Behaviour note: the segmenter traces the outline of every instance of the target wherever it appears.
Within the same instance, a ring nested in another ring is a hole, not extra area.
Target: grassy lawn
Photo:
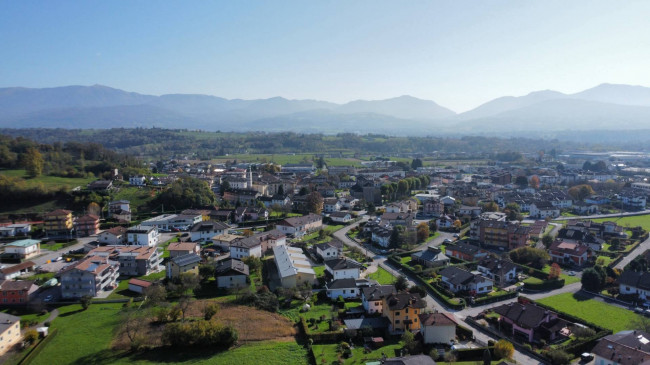
[[[119,191],[112,196],[112,200],[128,200],[133,210],[137,213],[141,213],[143,209],[153,198],[151,194],[151,190],[148,188],[144,188],[132,187],[128,185],[124,185],[119,188]]]
[[[158,349],[140,354],[111,360],[101,363],[130,364],[154,364],[167,363],[190,364],[213,364],[236,365],[261,364],[280,365],[308,365],[306,349],[293,341],[286,342],[266,341],[249,343],[217,354],[199,349],[183,351],[168,349]]]
[[[96,178],[73,178],[50,176],[44,175],[34,178],[28,178],[24,169],[15,169],[13,170],[0,170],[0,174],[8,176],[21,178],[25,179],[27,186],[32,187],[41,184],[46,188],[56,188],[64,186],[70,189],[80,185],[83,189],[89,183],[96,180]]]
[[[629,326],[631,321],[642,316],[638,315],[631,311],[604,303],[593,299],[588,299],[577,294],[569,293],[564,293],[539,300],[539,302],[561,311],[568,313],[605,328],[611,329],[615,333],[624,330],[633,329]]]
[[[633,227],[640,226],[647,231],[650,230],[650,215],[641,215],[639,216],[635,216],[616,218],[607,218],[593,219],[594,222],[599,222],[612,221],[618,224],[618,225],[626,227],[626,226]]]
[[[57,251],[69,246],[73,245],[77,243],[79,243],[75,240],[69,242],[51,243],[45,243],[41,244],[41,249],[53,251]]]
[[[313,268],[315,272],[317,277],[321,277],[324,276],[325,270],[326,272],[326,267],[323,265],[319,266],[314,266]]]
[[[393,284],[396,278],[390,273],[386,270],[381,267],[378,267],[377,271],[368,275],[367,278],[369,279],[376,280],[379,284],[384,285],[386,285]]]
[[[566,274],[562,273],[559,277],[565,280],[565,285],[575,283],[580,281],[580,278],[576,276],[570,276]],[[541,271],[545,272],[546,274],[550,273],[550,264],[549,266],[548,264],[543,267]]]
[[[82,311],[80,305],[70,305],[59,308],[60,314],[52,323],[52,328],[58,329],[58,334],[34,359],[31,364],[36,365],[41,364],[88,363],[93,363],[94,356],[108,350],[115,330],[119,322],[118,314],[122,306],[121,302],[117,304],[99,304],[91,305],[88,310]]]
[[[596,260],[596,264],[603,266],[608,266],[613,259],[607,256],[598,256]]]
[[[382,357],[382,353],[389,357],[394,357],[399,355],[399,351],[404,345],[400,342],[392,342],[388,340],[386,345],[378,349],[365,354],[363,346],[359,346],[352,349],[352,355],[349,359],[344,359],[344,364],[349,365],[362,365],[368,362],[375,361],[379,361]],[[337,363],[338,356],[337,349],[338,344],[327,344],[325,345],[313,345],[313,349],[317,364],[328,364]]]

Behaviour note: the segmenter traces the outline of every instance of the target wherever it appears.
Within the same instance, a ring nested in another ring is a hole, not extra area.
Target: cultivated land
[[[615,333],[624,330],[632,328],[629,323],[641,316],[629,310],[607,304],[603,302],[585,297],[577,293],[565,293],[545,298],[537,301],[555,309],[575,316],[597,325],[611,330]]]

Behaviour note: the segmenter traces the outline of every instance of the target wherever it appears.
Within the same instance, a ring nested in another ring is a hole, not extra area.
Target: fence
[[[53,329],[50,333],[33,347],[18,363],[17,365],[28,364],[41,352],[45,345],[51,341],[58,333],[57,329]]]

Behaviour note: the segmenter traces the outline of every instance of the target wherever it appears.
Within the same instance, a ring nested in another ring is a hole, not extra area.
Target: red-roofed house
[[[555,241],[548,250],[552,261],[561,264],[570,264],[580,266],[586,264],[591,252],[588,245],[577,243],[573,243],[562,241]]]

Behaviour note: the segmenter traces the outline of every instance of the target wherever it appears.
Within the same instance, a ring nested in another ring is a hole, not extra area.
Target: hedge
[[[494,347],[484,347],[480,348],[460,349],[452,351],[456,354],[456,361],[461,362],[466,362],[477,361],[482,363],[484,351],[487,349],[490,351],[492,361],[493,360],[499,360],[495,355],[494,351]]]
[[[299,328],[302,333],[308,338],[312,339],[314,344],[329,343],[337,343],[343,341],[346,337],[344,331],[329,332],[317,333],[311,333],[307,324],[304,318],[305,317],[301,317],[299,324]]]
[[[545,280],[541,283],[528,283],[524,282],[524,288],[529,290],[538,291],[549,290],[561,288],[565,285],[565,279],[555,279],[551,280]]]
[[[460,310],[464,309],[465,306],[463,304],[459,304],[452,302],[450,298],[433,286],[425,281],[411,269],[403,264],[397,259],[395,255],[388,256],[388,258],[392,263],[399,267],[404,271],[411,275],[413,280],[417,283],[422,286],[432,295],[445,303],[449,307],[453,309]]]
[[[49,334],[30,350],[18,363],[18,365],[29,364],[42,350],[57,334],[57,329],[53,329]]]
[[[518,292],[516,291],[512,291],[501,295],[493,296],[488,296],[480,298],[475,299],[473,303],[470,304],[473,306],[478,306],[497,302],[505,300],[514,298],[518,296]]]
[[[470,329],[459,324],[457,324],[456,329],[456,336],[460,339],[472,339],[474,338],[473,331]]]

